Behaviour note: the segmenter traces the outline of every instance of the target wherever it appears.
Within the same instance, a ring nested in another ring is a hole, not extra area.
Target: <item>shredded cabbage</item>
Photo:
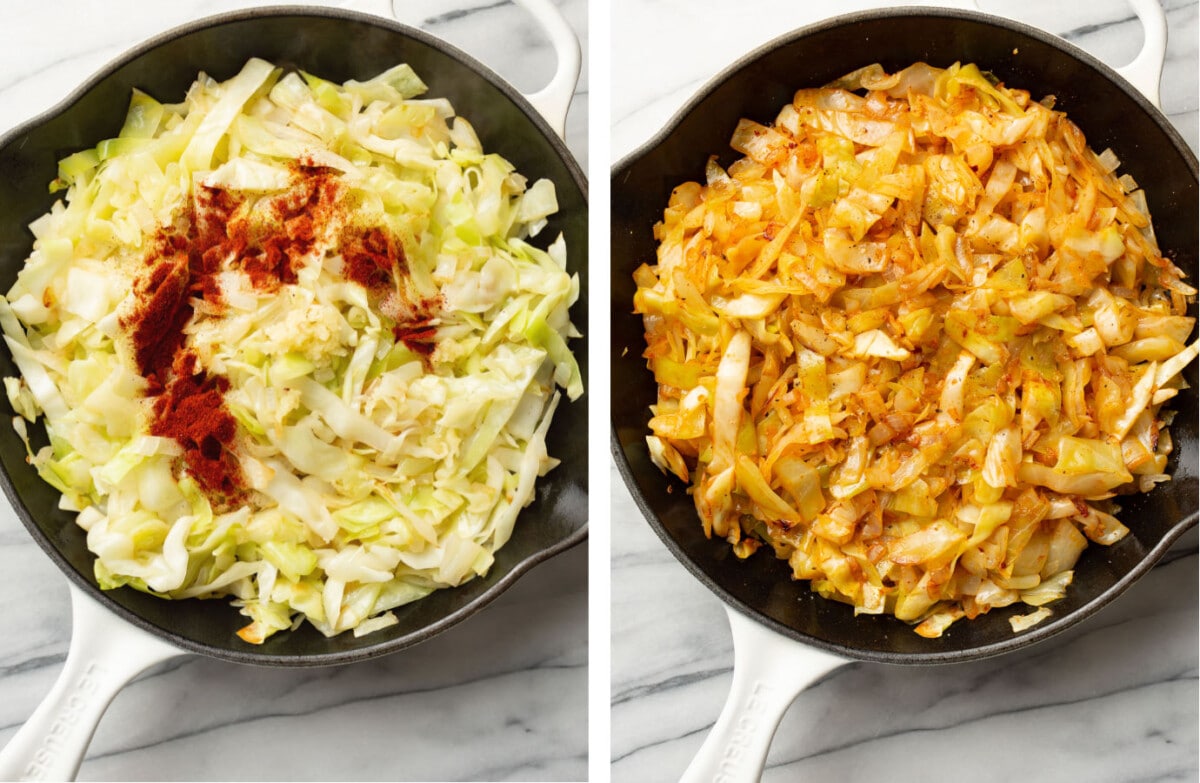
[[[1143,195],[1129,177],[1117,178],[1115,153],[1095,154],[1066,115],[968,64],[939,69],[921,63],[891,75],[872,64],[824,88],[799,90],[770,127],[744,118],[734,131],[731,146],[744,156],[726,169],[710,158],[705,180],[675,187],[656,232],[657,263],[636,269],[635,310],[644,316],[648,364],[660,387],[646,443],[656,465],[688,484],[706,534],[725,538],[741,558],[767,545],[822,596],[850,603],[857,612],[894,614],[924,636],[937,637],[956,621],[1019,602],[1039,607],[1063,596],[1087,541],[1109,545],[1130,532],[1114,515],[1116,495],[1149,490],[1163,480],[1171,443],[1162,406],[1184,385],[1179,372],[1198,355],[1188,306],[1197,293],[1157,247]],[[1012,623],[1019,631],[1049,616],[1045,607]]]
[[[101,587],[129,586],[167,598],[231,596],[251,622],[238,635],[252,644],[306,620],[326,635],[371,632],[396,623],[393,608],[486,573],[534,493],[534,481],[557,463],[546,451],[545,438],[561,387],[572,401],[584,392],[580,372],[567,341],[579,335],[568,316],[580,284],[567,270],[563,237],[542,248],[530,243],[558,208],[552,181],[527,182],[506,159],[483,150],[471,125],[444,99],[417,99],[427,88],[406,64],[367,80],[339,85],[255,59],[223,84],[202,73],[179,104],[165,104],[135,90],[120,136],[63,159],[52,187],[66,196],[33,224],[34,249],[0,306],[0,325],[22,377],[4,379],[12,409],[29,422],[43,417],[50,444],[31,452],[30,463],[63,494],[62,507],[79,512]],[[272,229],[311,237],[289,280],[260,291],[237,251],[219,259],[220,304],[194,295],[182,345],[200,362],[195,371],[228,380],[221,402],[237,424],[229,450],[246,486],[237,498],[212,492],[190,475],[180,442],[148,432],[158,389],[140,374],[127,324],[148,266],[170,261],[152,254],[155,234],[186,219],[215,220],[202,208],[200,193],[232,194],[245,208],[238,214],[252,232],[270,230],[274,206],[295,198],[297,166],[324,173],[341,211],[336,217]],[[380,294],[351,277],[344,235],[376,227],[400,243],[403,266],[377,271],[393,288]],[[407,301],[436,303],[412,334],[400,330]]]

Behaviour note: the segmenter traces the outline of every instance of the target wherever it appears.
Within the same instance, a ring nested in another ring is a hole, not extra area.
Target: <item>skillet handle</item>
[[[0,780],[73,780],[101,717],[116,693],[135,676],[156,663],[185,654],[181,650],[116,617],[72,583],[70,589],[73,618],[71,642],[64,667],[52,689],[29,719],[0,753]]]
[[[1167,41],[1167,19],[1159,0],[1129,0],[1142,25],[1144,33],[1144,42],[1141,50],[1135,59],[1123,67],[1114,69],[1148,99],[1154,107],[1161,109],[1160,90],[1162,70],[1165,62]]]
[[[724,708],[701,748],[681,778],[681,783],[752,783],[760,778],[775,731],[784,714],[799,693],[828,673],[851,661],[800,644],[769,629],[726,606],[734,642],[734,665],[732,686]]]
[[[1161,109],[1160,93],[1161,77],[1166,55],[1167,37],[1167,19],[1160,0],[1128,0],[1143,27],[1144,39],[1142,49],[1132,62],[1114,70],[1134,87],[1156,108]],[[935,5],[939,5],[985,12],[978,0],[931,0]],[[992,13],[1006,14],[1001,10]]]
[[[563,14],[551,0],[512,0],[518,5],[523,7],[545,31],[555,51],[557,60],[555,73],[544,87],[536,92],[523,95],[560,137],[565,137],[566,120],[567,112],[581,73],[581,49],[579,40]],[[341,5],[355,10],[397,20],[393,0],[347,0]],[[402,10],[405,6],[405,0],[398,0],[397,4]]]
[[[581,74],[581,49],[579,40],[561,12],[551,0],[514,0],[529,12],[545,30],[555,50],[557,59],[555,74],[542,89],[525,97],[546,120],[560,137],[565,137],[567,113]]]

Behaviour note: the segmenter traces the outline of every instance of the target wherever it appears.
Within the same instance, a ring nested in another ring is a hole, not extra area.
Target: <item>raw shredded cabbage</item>
[[[583,393],[580,371],[567,344],[577,333],[567,312],[579,294],[579,278],[568,273],[562,236],[542,248],[530,243],[558,208],[552,181],[527,182],[505,158],[484,151],[468,121],[443,99],[421,100],[426,87],[407,64],[344,86],[255,59],[223,84],[201,73],[181,103],[167,105],[135,90],[120,136],[62,159],[53,188],[66,196],[32,225],[35,245],[15,284],[0,302],[0,325],[22,377],[4,379],[13,410],[31,422],[43,416],[50,443],[29,456],[40,475],[63,493],[62,507],[79,512],[102,588],[126,585],[167,598],[231,596],[251,622],[238,635],[254,644],[305,619],[326,635],[372,632],[398,622],[391,609],[486,573],[534,493],[534,480],[555,465],[544,442],[561,387],[572,401]],[[171,261],[152,252],[156,236],[185,220],[217,220],[201,206],[203,193],[235,198],[250,232],[283,231],[306,240],[290,272],[268,291],[254,283],[249,257],[230,251],[213,274],[220,297],[192,296],[182,347],[198,359],[196,371],[228,381],[221,403],[237,424],[228,447],[245,487],[236,497],[212,491],[191,475],[179,441],[149,433],[160,388],[142,377],[128,327],[148,265]],[[352,278],[346,238],[375,228],[399,244],[402,265],[371,272],[383,293]],[[297,171],[320,172],[342,211],[320,222],[311,204],[304,222],[272,227],[272,210],[297,197]],[[417,315],[404,308],[412,300],[435,304]]]
[[[741,558],[767,545],[820,595],[852,604],[857,612],[894,614],[925,636],[938,637],[955,621],[1019,602],[1041,608],[1012,622],[1019,631],[1049,616],[1044,605],[1063,596],[1087,541],[1110,545],[1130,532],[1114,515],[1118,494],[1147,491],[1163,480],[1171,443],[1162,406],[1184,385],[1179,373],[1199,352],[1188,307],[1196,293],[1156,245],[1144,195],[1128,177],[1117,178],[1115,153],[1095,154],[1065,115],[967,64],[940,69],[921,63],[894,74],[869,65],[824,88],[799,90],[770,127],[744,118],[734,131],[731,146],[744,156],[726,169],[710,158],[705,181],[679,184],[656,227],[657,261],[636,270],[635,310],[644,316],[648,364],[660,386],[647,440],[653,462],[688,484],[706,534],[725,538]]]

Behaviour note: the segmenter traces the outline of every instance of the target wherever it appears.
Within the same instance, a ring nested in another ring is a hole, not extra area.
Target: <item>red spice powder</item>
[[[223,396],[229,385],[228,378],[210,375],[200,369],[195,354],[184,352],[175,364],[176,373],[172,376],[165,389],[154,401],[151,434],[176,440],[184,450],[183,459],[188,471],[207,494],[221,496],[230,501],[239,500],[245,491],[240,466],[231,450],[236,432],[236,421],[224,406]]]
[[[191,279],[187,254],[176,252],[161,260],[135,284],[135,292],[140,302],[136,317],[122,322],[132,335],[135,360],[141,374],[149,380],[154,388],[159,388],[183,340],[182,328],[191,317],[193,307],[186,302]]]
[[[341,252],[344,263],[343,275],[364,287],[373,298],[381,300],[394,293],[398,295],[395,275],[408,273],[407,259],[401,243],[390,233],[379,227],[364,229],[346,229],[341,235]],[[415,302],[406,302],[407,316],[393,327],[394,337],[427,361],[436,347],[436,327],[432,325],[433,316],[440,304],[440,299],[423,299]]]
[[[413,323],[393,326],[393,333],[396,339],[402,342],[412,351],[427,360],[436,348],[436,327],[431,324],[432,314],[427,312],[418,316]]]
[[[368,292],[378,297],[382,297],[395,290],[395,273],[407,273],[407,259],[402,247],[391,234],[377,227],[366,229],[349,229],[343,232],[341,239],[341,251],[344,262],[344,276],[366,288]]]
[[[219,305],[222,300],[220,288],[216,278],[223,260],[231,255],[238,255],[245,249],[246,239],[229,229],[236,222],[234,218],[244,201],[242,197],[222,189],[200,186],[186,216],[187,223],[186,246],[193,279],[193,295],[213,305]]]
[[[252,232],[250,216],[242,216],[230,226],[230,233],[244,238],[243,251],[237,264],[249,277],[255,288],[268,292],[277,291],[282,284],[294,284],[297,280],[296,274],[304,259],[312,250],[317,234],[317,228],[330,222],[344,208],[344,188],[335,169],[298,163],[291,166],[291,186],[284,193],[264,200],[254,208],[255,213],[264,219],[265,231],[260,225],[258,233]]]
[[[290,187],[281,194],[260,200],[248,211],[243,197],[220,188],[198,187],[190,204],[174,225],[165,227],[150,241],[146,259],[147,271],[135,282],[136,308],[120,321],[132,339],[135,363],[148,382],[147,396],[154,397],[151,433],[176,440],[185,449],[181,460],[205,492],[233,502],[245,497],[245,481],[233,451],[237,422],[223,404],[229,380],[202,371],[197,355],[184,349],[184,329],[194,314],[193,298],[204,301],[209,309],[220,311],[224,303],[217,276],[226,261],[246,273],[253,287],[269,293],[297,281],[297,271],[326,226],[348,207],[339,171],[302,162],[292,165]],[[406,316],[392,328],[396,338],[427,360],[436,346],[436,330],[431,321],[441,300],[405,301],[395,277],[409,272],[403,246],[391,233],[379,228],[347,228],[339,236],[346,277],[364,286],[376,302],[393,301]]]
[[[174,225],[162,228],[150,243],[146,259],[148,269],[133,286],[138,306],[120,321],[131,337],[134,357],[139,371],[148,381],[147,396],[155,397],[150,428],[152,434],[174,439],[185,449],[181,460],[205,492],[234,502],[245,492],[239,463],[228,451],[236,431],[236,422],[222,404],[228,380],[198,372],[198,361],[192,352],[183,351],[184,328],[195,313],[191,298],[201,299],[216,308],[223,303],[217,277],[223,259],[245,245],[239,238],[230,236],[226,228],[243,199],[220,189],[200,188],[182,218],[183,228]]]

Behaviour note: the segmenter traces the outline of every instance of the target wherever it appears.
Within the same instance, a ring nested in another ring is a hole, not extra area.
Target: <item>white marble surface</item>
[[[1199,778],[1197,704],[1197,536],[1192,530],[1153,571],[1101,613],[1067,633],[1022,652],[980,662],[930,668],[853,664],[801,695],[785,717],[772,746],[763,780],[906,781],[1195,781]],[[729,688],[732,654],[728,625],[720,602],[678,564],[644,521],[614,468],[612,472],[612,781],[676,780],[695,753],[719,712]],[[618,0],[613,8],[612,35],[631,56],[612,58],[612,156],[615,161],[651,137],[692,94],[727,64],[780,33],[821,18],[832,4],[709,0],[643,2]],[[1000,11],[1063,35],[1113,65],[1131,60],[1141,43],[1137,25],[1123,0],[1078,3],[984,0],[984,11]],[[1197,4],[1192,0],[1166,0],[1171,35],[1163,91],[1164,109],[1194,149],[1197,143]],[[881,3],[841,2],[838,9],[853,10]]]
[[[421,646],[381,659],[337,668],[289,670],[240,666],[192,656],[163,666],[119,692],[100,726],[79,775],[85,780],[581,780],[587,776],[587,548],[586,543],[534,569],[482,613]],[[208,0],[154,3],[131,0],[49,0],[7,5],[0,31],[0,133],[49,107],[90,74],[134,44],[175,25],[223,11],[266,3]],[[36,546],[6,504],[0,501],[0,743],[4,745],[49,689],[65,657],[71,620],[65,579]],[[424,2],[398,2],[402,21],[413,22],[484,61],[527,93],[540,88],[554,67],[553,53],[517,6],[483,0]],[[559,4],[585,45],[585,70],[568,119],[568,145],[586,167],[587,91],[587,7],[584,0],[562,0]]]

